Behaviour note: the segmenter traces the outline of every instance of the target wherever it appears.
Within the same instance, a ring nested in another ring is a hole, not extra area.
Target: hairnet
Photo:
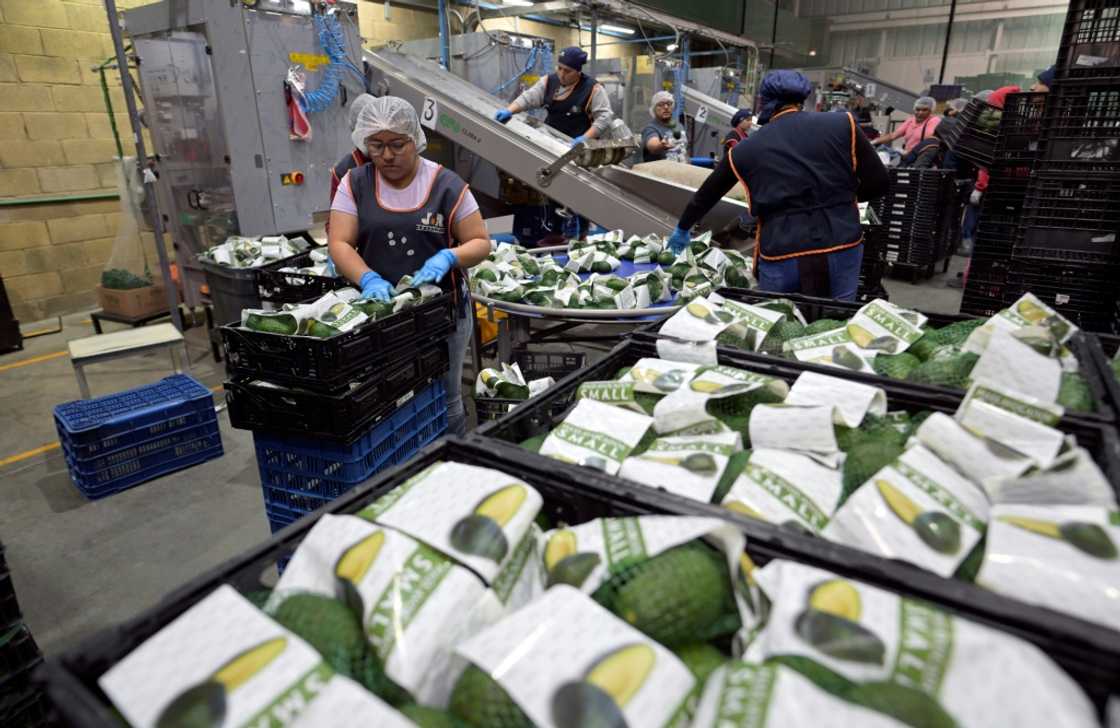
[[[1039,82],[1048,87],[1053,86],[1056,79],[1056,66],[1052,65],[1038,74],[1037,78]]]
[[[578,47],[573,46],[563,49],[559,57],[558,62],[563,65],[579,72],[588,59],[587,53]]]
[[[948,102],[948,106],[953,109],[959,113],[967,106],[967,101],[961,98],[957,98],[952,100]]]
[[[924,96],[917,99],[914,103],[913,108],[915,111],[921,108],[926,108],[932,111],[936,104],[935,100],[932,97]]]
[[[367,106],[368,104],[376,99],[372,94],[364,93],[356,97],[349,105],[349,126],[352,131],[355,127],[361,110]]]
[[[655,93],[651,99],[650,110],[650,115],[656,118],[656,108],[658,104],[667,101],[675,104],[674,96],[670,92],[662,90]]]
[[[355,148],[366,150],[366,139],[380,132],[387,131],[410,137],[414,142],[419,153],[426,148],[426,137],[420,125],[419,118],[414,108],[405,100],[397,97],[387,96],[373,99],[359,111],[351,137]]]
[[[812,85],[806,77],[797,71],[783,69],[772,71],[767,74],[761,85],[759,94],[762,102],[758,120],[761,125],[767,123],[776,111],[783,106],[802,103],[812,91]]]
[[[748,108],[740,108],[734,115],[731,120],[731,125],[733,128],[738,126],[742,121],[753,116],[752,110]]]

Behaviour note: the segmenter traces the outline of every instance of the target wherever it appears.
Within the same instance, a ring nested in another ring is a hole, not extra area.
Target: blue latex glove
[[[370,299],[382,302],[389,302],[392,292],[392,286],[384,279],[380,275],[373,271],[368,271],[362,277],[359,284],[361,288],[363,298]]]
[[[684,230],[678,227],[671,236],[668,241],[668,245],[671,251],[675,254],[680,254],[684,249],[688,247],[691,242],[691,235],[688,230]]]
[[[508,123],[511,119],[513,115],[508,109],[503,109],[498,111],[495,115],[495,119],[499,122],[503,124]]]
[[[581,143],[589,141],[586,137],[586,135],[579,135],[573,139],[571,143],[571,147],[574,147]]]
[[[417,286],[437,283],[444,278],[457,262],[454,252],[449,249],[443,249],[428,259],[420,270],[413,276],[412,285]]]

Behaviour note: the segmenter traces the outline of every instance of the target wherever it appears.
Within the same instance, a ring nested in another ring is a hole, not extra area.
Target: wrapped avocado
[[[509,365],[503,363],[499,369],[488,368],[481,371],[476,384],[475,395],[485,397],[504,399],[525,400],[530,397],[530,390],[517,364]]]

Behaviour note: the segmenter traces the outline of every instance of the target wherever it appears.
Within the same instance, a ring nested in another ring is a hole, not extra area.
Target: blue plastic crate
[[[269,522],[271,532],[275,533],[285,527],[293,523],[306,514],[287,509],[278,505],[266,506],[266,516]]]
[[[213,397],[209,390],[189,375],[177,374],[150,385],[90,400],[79,400],[58,405],[54,410],[56,427],[63,445],[69,446],[75,457],[84,460],[99,454],[116,450],[178,430],[203,424],[213,417]]]
[[[87,498],[93,500],[106,497],[172,472],[219,457],[224,453],[219,432],[210,434],[108,469],[89,476],[74,468],[70,468],[71,479],[82,494]]]
[[[156,453],[163,453],[175,447],[209,435],[215,435],[220,431],[216,415],[211,411],[203,415],[204,421],[199,424],[182,429],[177,429],[167,434],[148,439],[139,443],[110,451],[85,459],[75,456],[73,448],[64,442],[63,446],[69,466],[88,476],[117,467],[126,467],[134,461]]]

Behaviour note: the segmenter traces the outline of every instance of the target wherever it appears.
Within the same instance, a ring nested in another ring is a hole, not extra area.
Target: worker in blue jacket
[[[738,181],[744,186],[752,215],[756,218],[755,273],[761,290],[855,300],[858,287],[863,240],[857,201],[874,200],[887,192],[889,179],[885,168],[850,113],[806,113],[801,106],[813,89],[804,75],[790,69],[769,72],[760,88],[759,129],[735,146],[693,197],[668,243],[674,251],[683,250],[691,240],[690,231]]]

